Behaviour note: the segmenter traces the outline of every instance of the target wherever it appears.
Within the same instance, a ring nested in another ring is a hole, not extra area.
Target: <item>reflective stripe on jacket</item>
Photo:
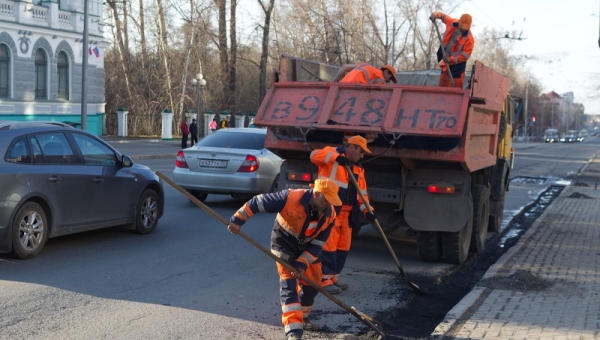
[[[336,212],[331,205],[322,212],[315,220],[311,220],[311,212],[310,199],[313,194],[313,189],[292,189],[273,193],[257,195],[247,202],[231,217],[230,221],[241,226],[251,217],[258,212],[278,213],[276,217],[271,240],[271,252],[297,268],[307,268],[311,264],[316,261],[330,233],[336,217]]]
[[[316,149],[311,152],[310,158],[313,163],[318,166],[318,177],[332,179],[339,187],[338,194],[343,203],[343,207],[356,207],[361,212],[366,213],[367,209],[364,203],[356,191],[348,176],[346,169],[335,161],[338,156],[344,154],[343,148],[336,148],[328,146],[322,149]],[[355,176],[360,189],[367,201],[369,200],[367,191],[366,182],[364,175],[364,169],[355,163],[350,166]],[[355,226],[359,221],[353,221]]]
[[[367,63],[360,63],[344,77],[340,82],[365,83],[363,84],[381,83],[385,83],[385,79],[383,71]]]

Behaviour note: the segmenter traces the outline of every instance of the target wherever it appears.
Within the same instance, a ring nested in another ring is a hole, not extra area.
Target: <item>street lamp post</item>
[[[202,127],[202,132],[204,132],[204,126],[205,122],[201,119],[200,113],[201,97],[201,93],[203,90],[206,84],[206,80],[203,79],[203,77],[202,73],[198,73],[195,78],[191,79],[192,87],[196,89],[197,95],[197,104],[196,102],[197,108],[196,121],[198,122],[199,128]]]

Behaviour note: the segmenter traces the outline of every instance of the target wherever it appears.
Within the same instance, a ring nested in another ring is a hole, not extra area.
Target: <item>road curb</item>
[[[485,299],[490,294],[484,294],[491,289],[483,287],[479,287],[477,283],[471,292],[464,296],[446,315],[443,320],[434,330],[430,335],[435,339],[444,338],[448,337],[452,339],[452,335],[445,335],[456,327],[460,322],[464,322],[465,314],[474,306]],[[518,243],[509,249],[499,258],[497,262],[490,266],[480,280],[488,279],[494,277],[502,270],[506,270],[504,267],[509,260],[525,246],[526,241],[528,241],[532,234],[536,232],[539,226],[550,212],[555,201],[562,198],[569,190],[570,186],[566,186],[564,190],[559,195],[546,209],[525,233],[520,237]],[[520,214],[516,214],[511,220],[511,222]]]

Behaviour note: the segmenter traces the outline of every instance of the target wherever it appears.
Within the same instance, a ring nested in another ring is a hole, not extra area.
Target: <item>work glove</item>
[[[375,223],[375,222],[377,218],[374,211],[371,213],[367,212],[366,215],[367,220],[369,220],[369,222],[374,223]]]
[[[429,17],[429,19],[433,22],[435,22],[436,18],[435,13],[432,13]]]
[[[456,61],[456,57],[452,56],[451,55],[448,59],[450,64],[456,64],[457,60]]]
[[[341,165],[344,166],[349,165],[349,160],[344,156],[339,155],[336,159],[336,162]]]

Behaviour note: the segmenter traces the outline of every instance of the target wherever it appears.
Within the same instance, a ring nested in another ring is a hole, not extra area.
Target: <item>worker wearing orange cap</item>
[[[347,82],[369,84],[380,84],[392,82],[397,84],[396,71],[394,67],[390,65],[385,65],[380,68],[379,69],[367,63],[362,63],[355,65],[344,65],[339,71],[334,80],[336,82]]]
[[[283,190],[278,192],[258,195],[246,202],[229,220],[228,230],[234,234],[238,234],[245,222],[259,212],[278,213],[271,234],[271,253],[295,268],[292,272],[278,262],[277,267],[279,275],[282,314],[282,321],[287,340],[300,340],[303,334],[303,330],[316,330],[317,326],[309,318],[315,298],[319,292],[302,279],[301,275],[318,284],[321,279],[322,272],[319,256],[335,222],[336,214],[334,206],[338,206],[342,204],[338,194],[339,187],[332,181],[327,179],[317,179],[313,189],[297,189]]]
[[[434,23],[436,19],[440,19],[446,24],[446,29],[443,39],[443,43],[438,52],[438,61],[442,69],[438,85],[445,87],[451,87],[450,79],[446,70],[447,64],[442,60],[443,53],[441,49],[444,48],[448,60],[451,73],[456,87],[463,88],[463,83],[467,60],[470,58],[474,47],[474,38],[470,31],[472,20],[471,14],[463,14],[458,20],[438,11],[433,13],[429,18]]]
[[[343,147],[336,147],[327,146],[322,149],[316,149],[311,152],[310,158],[313,163],[318,166],[318,175],[320,179],[330,179],[339,186],[338,194],[342,202],[342,205],[330,234],[321,254],[322,268],[323,273],[321,285],[328,293],[337,294],[348,288],[348,284],[343,283],[338,280],[344,266],[351,246],[352,228],[360,228],[361,212],[372,224],[375,219],[375,215],[368,212],[366,206],[349,177],[351,175],[357,179],[358,185],[366,200],[369,200],[363,168],[357,162],[364,157],[364,153],[371,153],[367,146],[367,141],[363,136],[356,135],[347,139]],[[347,173],[345,166],[350,166],[352,174]]]

